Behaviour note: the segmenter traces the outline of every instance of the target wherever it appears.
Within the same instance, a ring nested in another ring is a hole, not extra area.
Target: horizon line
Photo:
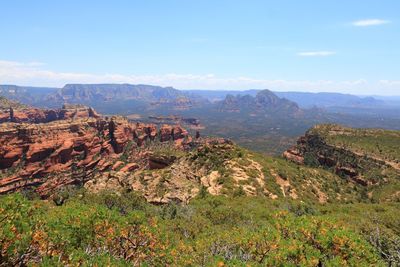
[[[0,84],[0,88],[2,86],[8,86],[25,87],[32,88],[61,89],[68,85],[129,85],[136,86],[141,85],[158,87],[165,88],[170,88],[181,91],[195,91],[193,90],[200,91],[232,91],[241,92],[255,90],[260,91],[264,90],[268,90],[274,93],[298,93],[321,94],[332,94],[351,95],[361,97],[375,97],[373,96],[382,97],[400,97],[400,95],[390,95],[368,94],[364,95],[360,94],[356,94],[347,92],[323,91],[314,92],[312,91],[300,91],[302,90],[297,91],[293,90],[281,91],[277,91],[273,89],[265,88],[259,88],[237,89],[211,89],[187,88],[183,89],[172,86],[164,86],[152,84],[148,84],[140,83],[136,84],[128,83],[65,83],[63,87],[43,86],[22,85],[12,84]]]

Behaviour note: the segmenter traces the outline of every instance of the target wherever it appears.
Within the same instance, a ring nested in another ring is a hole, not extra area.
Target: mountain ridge
[[[220,110],[229,111],[235,112],[245,110],[252,112],[287,112],[288,115],[292,115],[301,111],[297,104],[284,98],[280,98],[271,91],[266,89],[265,90],[259,91],[254,97],[250,95],[235,95],[227,95],[225,99],[217,103]]]
[[[254,96],[263,89],[233,90],[185,90],[176,89],[172,87],[163,87],[155,85],[121,83],[87,84],[67,84],[62,87],[40,87],[28,86],[6,85],[0,85],[0,95],[17,100],[29,101],[28,96],[36,93],[41,96],[54,93],[58,90],[58,95],[62,94],[63,90],[67,91],[74,88],[70,88],[75,86],[75,90],[79,88],[87,90],[91,88],[95,91],[105,86],[112,91],[119,87],[121,89],[125,87],[133,90],[138,88],[159,89],[170,91],[175,91],[175,96],[181,94],[187,97],[199,97],[210,100],[211,102],[223,100],[228,94],[237,95],[249,95]],[[290,92],[272,91],[276,95],[295,102],[304,108],[309,108],[315,106],[319,107],[342,106],[348,107],[352,106],[383,105],[388,98],[377,96],[359,96],[350,94],[327,92],[321,92],[317,93],[289,91]]]

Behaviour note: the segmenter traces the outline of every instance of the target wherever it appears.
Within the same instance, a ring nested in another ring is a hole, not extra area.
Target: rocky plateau
[[[32,187],[42,197],[48,197],[56,190],[67,185],[78,184],[84,184],[100,173],[113,170],[129,172],[139,168],[147,168],[151,163],[151,153],[142,148],[149,142],[170,144],[178,149],[185,149],[193,143],[186,130],[178,125],[163,125],[158,128],[153,124],[132,123],[122,117],[103,117],[96,113],[93,109],[82,106],[75,106],[66,105],[59,110],[48,110],[26,107],[17,108],[13,107],[6,108],[2,107],[0,114],[0,193],[24,190]]]

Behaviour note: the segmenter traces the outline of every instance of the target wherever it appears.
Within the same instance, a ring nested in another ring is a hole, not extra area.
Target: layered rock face
[[[63,103],[67,102],[72,103],[79,103],[91,101],[102,101],[136,99],[151,101],[171,101],[184,96],[184,94],[180,91],[171,87],[163,87],[147,85],[116,84],[115,84],[67,84],[56,92],[47,96],[48,100],[54,103]]]
[[[12,111],[7,122],[0,123],[0,193],[15,191],[35,186],[35,190],[43,197],[47,197],[57,188],[70,184],[82,184],[93,177],[95,172],[108,170],[112,168],[111,164],[126,153],[130,157],[133,153],[137,158],[137,162],[124,162],[121,166],[126,172],[137,168],[141,164],[148,164],[146,160],[141,160],[145,155],[140,153],[140,149],[147,141],[172,142],[177,146],[183,148],[191,142],[187,132],[179,126],[172,126],[164,125],[158,130],[154,124],[129,123],[125,118],[115,117],[108,119],[101,117],[92,109],[84,107],[66,106],[59,110],[21,109],[16,112]]]
[[[298,139],[297,144],[283,153],[283,157],[299,164],[303,164],[315,167],[323,166],[338,175],[364,186],[381,184],[387,182],[392,177],[400,177],[400,169],[395,162],[386,160],[372,153],[368,153],[364,151],[358,151],[349,143],[345,143],[350,141],[341,141],[348,139],[358,141],[368,137],[369,133],[354,129],[347,128],[337,125],[318,125],[306,132],[306,134]],[[379,139],[373,138],[378,141],[377,145],[379,148]]]
[[[29,107],[16,108],[11,106],[7,108],[0,108],[0,123],[8,122],[23,123],[46,123],[58,120],[63,120],[85,118],[97,118],[101,117],[92,109],[84,106],[72,105],[64,105],[63,108],[54,110],[52,109],[41,109]]]

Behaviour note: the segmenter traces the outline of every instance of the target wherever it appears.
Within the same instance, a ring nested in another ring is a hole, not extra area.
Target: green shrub
[[[399,234],[399,222],[396,215],[400,206],[391,204],[386,206],[369,204],[317,206],[295,201],[287,202],[284,206],[281,201],[258,197],[248,197],[244,196],[228,197],[208,195],[194,199],[189,205],[170,204],[159,207],[148,204],[139,196],[131,192],[126,192],[120,195],[110,192],[105,192],[95,195],[84,192],[70,196],[60,207],[48,201],[29,200],[20,194],[13,194],[0,197],[0,266],[26,265],[59,266],[69,265],[98,266],[213,266],[217,265],[240,266],[384,266],[383,259],[396,265],[396,238]],[[376,229],[376,225],[380,226],[379,239],[372,229]],[[379,221],[370,221],[378,217]]]

